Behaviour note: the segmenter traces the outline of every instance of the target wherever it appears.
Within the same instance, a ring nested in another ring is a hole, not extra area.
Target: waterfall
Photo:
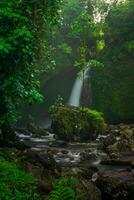
[[[78,77],[77,77],[74,83],[71,93],[69,100],[69,105],[79,107],[80,105],[80,99],[82,90],[83,82],[82,78]]]
[[[83,81],[84,81],[82,77],[78,77],[78,75],[74,83],[71,93],[68,104],[72,106],[74,106],[79,107],[80,105],[80,101],[83,85]],[[91,69],[89,68],[85,70],[84,74],[84,78],[89,77],[90,75],[90,73]]]

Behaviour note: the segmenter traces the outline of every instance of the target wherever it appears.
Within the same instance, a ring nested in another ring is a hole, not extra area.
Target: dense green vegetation
[[[73,66],[77,66],[79,70],[83,70],[88,67],[101,66],[106,66],[102,68],[93,68],[92,78],[93,98],[93,108],[103,112],[106,118],[110,122],[118,122],[125,121],[129,122],[133,120],[133,101],[134,98],[133,93],[134,84],[133,75],[133,7],[134,3],[133,0],[128,0],[124,3],[119,3],[117,2],[109,4],[105,1],[76,1],[78,0],[73,1],[64,1],[62,14],[63,18],[61,27],[55,30],[54,45],[56,48],[55,58],[58,68],[61,68]]]
[[[117,121],[125,120],[130,121],[133,119],[133,93],[133,35],[133,0],[127,0],[126,3],[118,4],[116,3],[110,6],[104,1],[91,1],[77,0],[63,1],[63,7],[60,0],[51,1],[39,0],[28,2],[26,0],[13,2],[11,1],[2,0],[0,12],[1,29],[0,47],[1,69],[0,86],[1,99],[0,114],[0,124],[3,130],[18,120],[18,111],[21,104],[26,102],[32,104],[43,100],[43,96],[39,94],[40,85],[39,78],[40,73],[44,75],[48,71],[56,65],[55,73],[58,69],[66,67],[77,66],[79,70],[83,70],[88,67],[99,66],[101,61],[105,67],[100,69],[94,69],[92,84],[93,88],[93,104],[94,108],[103,112],[108,120]],[[102,21],[95,23],[97,12],[101,15]],[[58,22],[61,26],[56,26]],[[112,106],[110,103],[112,99]],[[106,96],[107,90],[109,91]],[[128,90],[128,85],[130,86]]]
[[[55,31],[55,36],[54,40],[55,46],[57,50],[55,55],[55,59],[59,68],[71,67],[75,65],[79,66],[79,68],[82,68],[87,66],[89,61],[88,54],[92,51],[94,43],[93,34],[94,29],[95,31],[95,25],[93,22],[92,10],[90,10],[88,6],[88,2],[83,0],[74,0],[66,1],[67,0],[63,1],[63,8],[62,13],[63,19],[61,27]],[[63,67],[63,62],[65,59],[66,61]]]
[[[111,122],[117,122],[126,121],[128,122],[133,121],[134,116],[133,107],[134,98],[133,91],[134,86],[133,71],[133,31],[133,12],[134,0],[121,1],[124,3],[118,3],[118,1],[110,5],[104,1],[76,1],[64,1],[63,12],[63,22],[61,28],[57,30],[54,41],[57,49],[56,54],[57,67],[62,67],[77,66],[80,70],[90,66],[92,67],[100,64],[95,60],[97,60],[105,66],[104,68],[94,68],[93,71],[92,81],[93,95],[93,107],[98,110],[104,113],[107,120]],[[96,17],[100,14],[100,19]],[[63,63],[65,59],[67,63]]]
[[[50,64],[48,46],[46,46],[46,42],[47,44],[46,35],[44,29],[52,25],[56,24],[59,19],[59,14],[58,12],[60,4],[60,0],[51,1],[39,0],[28,1],[26,0],[19,1],[5,0],[0,1],[0,58],[1,62],[0,71],[0,92],[1,96],[0,113],[0,124],[2,132],[6,132],[7,128],[17,121],[18,117],[18,109],[21,103],[27,102],[30,104],[37,101],[42,101],[43,97],[39,93],[40,83],[38,79],[40,72],[45,72],[51,68],[52,60]],[[44,65],[38,65],[45,59]],[[46,49],[46,54],[42,53]],[[3,137],[6,135],[4,133]]]
[[[99,70],[100,69],[94,70],[92,79],[93,93],[93,99],[94,107],[105,113],[104,114],[108,121],[115,122],[119,122],[123,121],[129,122],[133,121],[134,117],[133,106],[134,108],[134,63],[133,59],[134,59],[133,55],[134,51],[134,28],[133,24],[134,18],[134,0],[127,0],[126,3],[112,6],[110,11],[105,21],[101,26],[102,31],[103,30],[104,34],[101,39],[105,41],[105,46],[101,52],[98,52],[98,57],[105,66],[103,69]]]
[[[0,199],[3,200],[31,200],[31,199],[35,200],[39,200],[41,199],[37,191],[37,186],[36,179],[27,173],[22,170],[17,163],[14,162],[16,161],[10,161],[10,162],[1,157],[0,158]]]

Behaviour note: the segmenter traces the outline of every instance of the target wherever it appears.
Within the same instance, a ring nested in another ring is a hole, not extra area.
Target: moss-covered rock
[[[51,112],[52,119],[52,123],[51,128],[54,129],[55,133],[56,134],[57,134],[60,139],[71,141],[83,141],[92,140],[96,138],[98,134],[100,134],[104,132],[106,127],[106,125],[101,113],[97,112],[98,111],[87,109],[89,108],[82,107],[78,108],[74,107],[61,105],[61,106],[56,107],[52,113]]]
[[[102,146],[99,146],[104,150],[105,150],[108,155],[108,159],[119,159],[122,155],[122,153],[129,152],[133,152],[134,150],[134,133],[133,124],[119,124],[119,125],[109,126],[109,135],[106,137],[102,139]]]

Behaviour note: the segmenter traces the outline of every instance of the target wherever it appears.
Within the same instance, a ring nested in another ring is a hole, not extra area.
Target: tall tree
[[[51,26],[52,25],[56,24],[59,19],[59,11],[61,0],[30,0],[32,1],[24,0],[18,0],[14,1],[10,0],[1,0],[0,3],[0,58],[1,62],[0,67],[0,96],[1,100],[0,109],[0,126],[4,135],[1,136],[5,137],[7,130],[18,118],[18,109],[21,103],[24,102],[32,103],[36,101],[40,101],[44,98],[38,93],[40,84],[37,78],[39,73],[39,66],[37,66],[37,60],[39,60],[42,50],[42,46],[45,46],[45,41],[42,41],[42,34],[44,34],[44,30],[47,25]]]

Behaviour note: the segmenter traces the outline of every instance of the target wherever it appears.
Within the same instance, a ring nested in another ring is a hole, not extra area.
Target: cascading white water
[[[78,75],[74,83],[71,93],[68,104],[72,106],[79,107],[80,105],[80,101],[82,90],[83,85],[83,81],[84,81],[82,77],[78,77]],[[85,70],[84,75],[84,79],[89,76],[88,73],[89,70],[90,72],[90,68],[89,68]]]
[[[71,93],[69,100],[69,105],[79,107],[80,105],[80,100],[82,89],[83,82],[82,78],[78,77],[77,77],[74,83]]]

